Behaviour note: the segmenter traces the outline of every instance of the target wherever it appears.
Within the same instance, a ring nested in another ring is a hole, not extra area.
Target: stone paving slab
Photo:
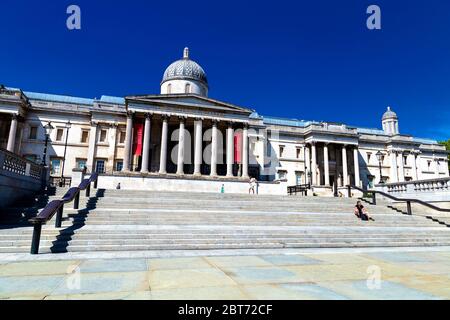
[[[44,259],[39,256],[33,260],[3,259],[0,264],[0,299],[77,299],[131,299],[135,300],[210,299],[266,299],[270,300],[285,299],[338,299],[450,299],[450,252],[433,248],[381,249],[377,250],[309,250],[300,252],[289,250],[266,250],[244,255],[250,251],[236,251],[237,255],[219,255],[220,251],[213,255],[188,254],[182,251],[180,256],[167,257],[127,256],[110,258],[106,256],[85,258],[80,257],[68,259]]]

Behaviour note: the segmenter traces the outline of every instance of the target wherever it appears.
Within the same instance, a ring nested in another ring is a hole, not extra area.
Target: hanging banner
[[[143,143],[143,133],[144,125],[141,123],[137,123],[134,125],[133,146],[133,155],[136,156],[141,156],[143,147],[142,145]]]
[[[234,162],[238,164],[241,164],[242,162],[242,133],[243,132],[239,131],[235,133],[234,138]]]

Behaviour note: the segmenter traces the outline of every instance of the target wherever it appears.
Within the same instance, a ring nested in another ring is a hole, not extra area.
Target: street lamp
[[[376,154],[377,159],[379,163],[380,178],[380,182],[378,183],[382,184],[384,183],[382,177],[382,163],[384,154],[380,151],[379,150]]]
[[[68,139],[69,129],[71,128],[71,124],[69,120],[65,125],[66,130],[66,134],[65,143],[63,161],[61,175],[61,179],[59,185],[61,187],[63,186],[64,174],[64,170],[66,158],[66,154],[67,148]]]
[[[46,166],[47,148],[49,139],[51,132],[54,128],[51,124],[51,122],[49,122],[44,126],[45,132],[45,142],[43,156],[41,164],[44,166]]]

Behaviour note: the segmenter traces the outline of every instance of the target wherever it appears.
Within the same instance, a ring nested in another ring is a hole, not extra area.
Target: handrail
[[[407,204],[407,213],[412,216],[412,210],[411,203],[417,203],[437,211],[444,212],[450,212],[450,209],[442,208],[436,206],[426,202],[418,199],[406,198],[398,198],[382,191],[374,190],[366,190],[356,186],[352,185],[347,185],[348,191],[348,197],[351,198],[351,189],[355,189],[365,193],[371,193],[372,195],[372,204],[376,205],[376,194],[379,194],[395,201],[404,202],[408,203]]]
[[[90,196],[91,183],[94,183],[94,189],[97,189],[98,173],[94,172],[89,178],[83,180],[78,187],[71,187],[60,200],[54,200],[47,204],[47,206],[36,217],[29,219],[29,222],[34,225],[31,248],[30,254],[38,254],[41,234],[42,226],[52,219],[55,214],[56,214],[55,228],[60,228],[62,223],[62,219],[64,204],[74,201],[73,209],[78,209],[79,205],[80,191],[86,190],[86,197]]]

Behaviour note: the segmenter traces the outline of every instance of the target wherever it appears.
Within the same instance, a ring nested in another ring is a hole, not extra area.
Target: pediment
[[[172,95],[147,95],[127,96],[126,99],[127,104],[146,104],[175,107],[190,109],[196,109],[213,111],[217,112],[234,113],[250,115],[253,111],[253,110],[231,104],[221,101],[196,95],[192,94],[174,94]]]

